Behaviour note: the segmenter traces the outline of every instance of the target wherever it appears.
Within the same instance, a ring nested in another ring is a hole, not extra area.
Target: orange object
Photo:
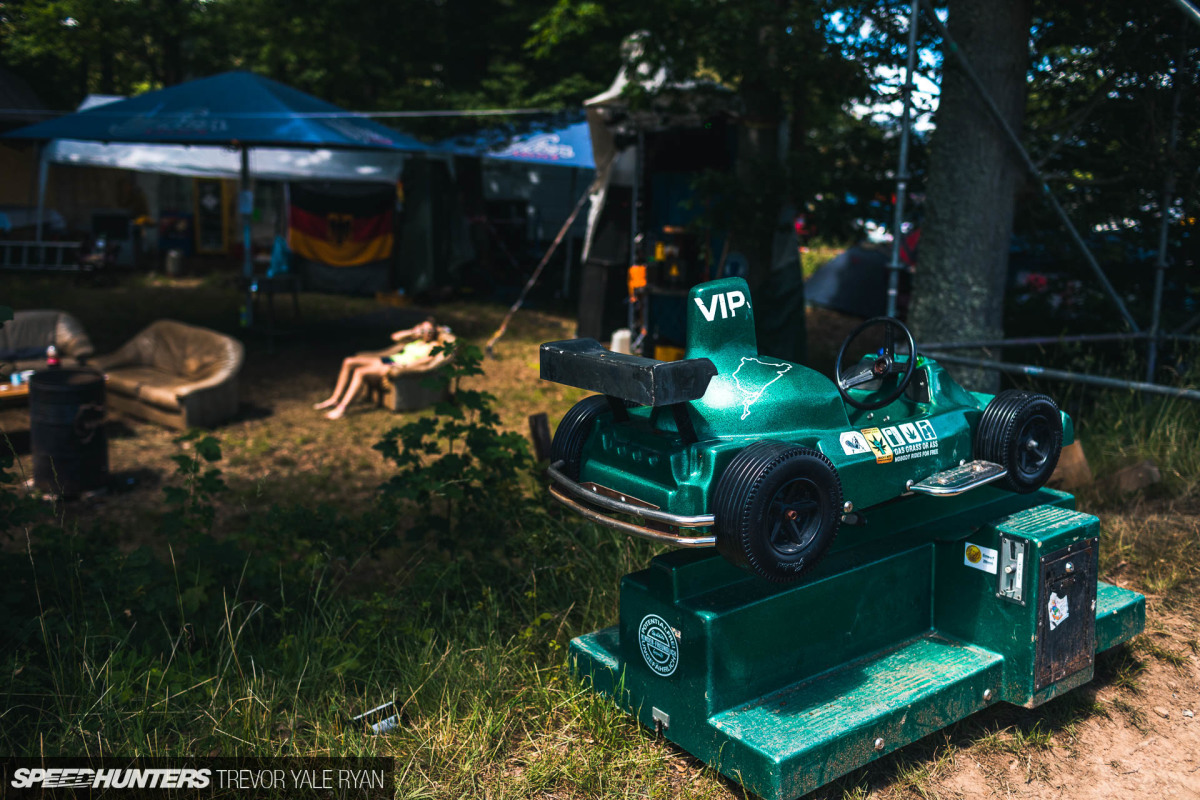
[[[679,347],[668,345],[656,345],[654,349],[654,356],[656,360],[663,361],[676,361],[685,358],[685,350]]]
[[[630,298],[633,299],[637,290],[647,287],[647,270],[645,265],[633,265],[628,270],[628,289]]]

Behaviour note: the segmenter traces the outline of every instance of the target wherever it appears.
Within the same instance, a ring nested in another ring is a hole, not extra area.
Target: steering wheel
[[[915,344],[911,331],[900,321],[891,317],[881,316],[867,320],[850,333],[840,348],[835,365],[835,379],[839,392],[846,403],[861,410],[874,410],[889,404],[901,396],[913,377],[916,354]],[[884,345],[873,360],[863,360],[855,371],[849,374],[844,371],[844,359],[852,343],[865,331],[879,325],[884,325]],[[876,400],[859,400],[849,394],[848,389],[892,375],[903,374],[894,388]],[[908,346],[908,361],[900,363],[896,359],[896,330],[901,333]]]

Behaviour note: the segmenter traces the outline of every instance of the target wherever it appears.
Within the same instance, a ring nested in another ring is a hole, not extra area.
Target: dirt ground
[[[1171,572],[1161,565],[1135,569],[1120,559],[1107,562],[1103,579],[1142,591],[1148,595],[1147,635],[1099,661],[1097,680],[1076,692],[1065,711],[1060,699],[1038,710],[995,708],[913,745],[816,793],[815,797],[1066,798],[1088,800],[1141,798],[1200,798],[1200,574],[1187,573],[1178,581],[1150,579]],[[248,347],[239,417],[216,431],[226,454],[221,466],[243,512],[295,499],[346,505],[366,497],[387,475],[387,467],[369,446],[406,417],[360,403],[342,421],[328,422],[310,407],[329,393],[341,358],[355,351],[386,346],[388,332],[420,321],[425,310],[363,306],[338,322],[313,318],[270,346],[261,342]],[[572,336],[573,323],[566,317],[526,310],[520,314],[478,382],[498,397],[505,428],[528,432],[527,416],[547,411],[553,425],[581,393],[538,380],[537,342]],[[117,419],[107,428],[116,491],[89,504],[72,504],[70,514],[113,520],[132,533],[161,501],[161,487],[170,475],[177,433],[139,420]],[[1200,545],[1200,504],[1186,499],[1121,507],[1097,498],[1098,507],[1089,509],[1085,494],[1083,510],[1096,510],[1108,531],[1133,535],[1157,518],[1170,538],[1195,551]],[[437,317],[467,339],[482,343],[499,322],[503,308],[461,304],[439,307]],[[818,310],[808,316],[810,347],[819,366],[831,363],[837,346],[858,320]],[[0,410],[0,428],[20,453],[28,453],[28,416],[24,409]],[[677,751],[682,785],[700,778],[704,765]],[[116,346],[101,333],[98,349]],[[741,796],[740,790],[727,783],[731,795]]]
[[[965,798],[1129,798],[1133,797],[1200,798],[1200,724],[1193,715],[1200,710],[1200,666],[1193,650],[1185,665],[1172,666],[1150,656],[1145,662],[1145,671],[1137,678],[1137,691],[1123,690],[1101,680],[1078,691],[1098,704],[1091,716],[1055,729],[1044,746],[997,748],[985,741],[957,753],[945,775],[935,777],[925,789],[931,794]],[[1189,652],[1184,640],[1196,641],[1197,627],[1195,615],[1165,613],[1160,609],[1151,609],[1148,627],[1160,628],[1149,637],[1173,645],[1177,651]]]

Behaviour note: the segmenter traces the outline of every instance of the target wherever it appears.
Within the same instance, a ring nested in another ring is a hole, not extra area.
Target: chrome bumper
[[[712,514],[689,516],[671,514],[621,496],[611,497],[573,481],[558,469],[563,462],[556,462],[548,468],[548,473],[554,484],[549,489],[551,496],[558,502],[591,521],[643,538],[680,547],[705,547],[715,545],[715,535],[690,536],[665,528],[709,528],[715,523]],[[663,528],[629,522],[611,517],[614,513],[635,517],[646,523],[661,525]]]

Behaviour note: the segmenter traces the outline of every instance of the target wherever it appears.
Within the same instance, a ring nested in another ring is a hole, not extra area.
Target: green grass
[[[1197,445],[1196,433],[1200,428],[1200,403],[1183,399],[1150,397],[1130,393],[1106,392],[1100,401],[1088,407],[1077,422],[1079,436],[1094,472],[1100,477],[1147,459],[1153,460],[1163,476],[1164,485],[1155,490],[1154,494],[1181,497],[1194,496],[1200,487],[1200,449]]]

